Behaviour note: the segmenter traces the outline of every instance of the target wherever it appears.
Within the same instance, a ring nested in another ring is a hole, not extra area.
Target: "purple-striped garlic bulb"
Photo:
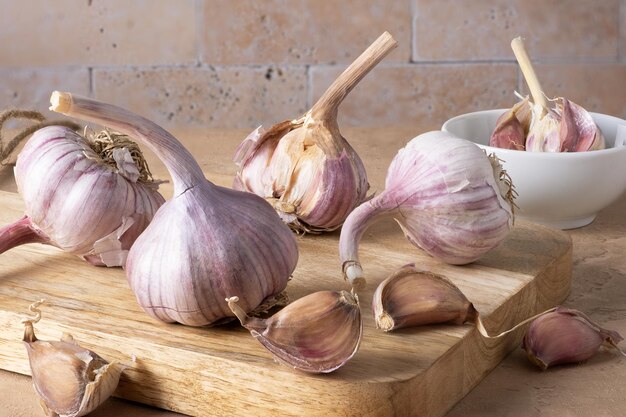
[[[359,243],[366,229],[376,221],[386,217],[394,217],[409,241],[432,256],[450,264],[466,264],[476,260],[502,242],[507,236],[513,224],[513,191],[511,182],[495,157],[489,156],[475,144],[442,131],[434,131],[420,135],[409,142],[393,159],[387,173],[385,189],[375,197],[356,208],[348,217],[342,228],[340,239],[340,256],[344,275],[354,287],[365,284],[358,254]]]
[[[547,100],[531,61],[526,50],[522,39],[518,37],[511,42],[511,46],[529,87],[534,103],[525,98],[499,118],[489,143],[492,146],[509,149],[524,150],[534,152],[580,152],[596,150],[605,148],[605,139],[600,129],[595,123],[590,114],[582,107],[562,97],[554,99],[555,106],[550,108]]]
[[[530,361],[545,371],[550,366],[561,364],[582,362],[592,357],[602,345],[614,348],[626,356],[616,345],[624,339],[615,331],[604,329],[578,310],[561,307],[557,307],[555,311],[549,312],[539,317],[532,322],[522,342],[522,347],[526,352]]]
[[[365,200],[369,186],[364,166],[360,158],[340,132],[337,121],[338,107],[355,85],[398,44],[389,33],[385,32],[355,61],[341,74],[308,112],[303,117],[279,123],[264,131],[261,126],[251,133],[238,147],[234,159],[239,167],[233,188],[254,193],[270,201],[283,220],[295,231],[317,233],[337,229],[355,207]]]
[[[140,305],[148,314],[164,322],[177,322],[194,326],[214,324],[234,317],[224,298],[239,294],[241,307],[249,313],[266,299],[283,291],[297,263],[298,253],[295,237],[265,200],[253,194],[237,191],[214,185],[205,178],[198,163],[176,138],[154,123],[119,107],[66,93],[54,92],[51,99],[52,110],[74,117],[108,126],[142,141],[162,160],[171,175],[174,187],[174,196],[159,209],[151,223],[131,247],[125,267],[128,281]]]
[[[111,132],[105,131],[90,140],[65,126],[47,126],[35,132],[18,155],[14,172],[19,192],[23,198],[26,215],[19,220],[0,229],[0,254],[18,245],[30,243],[41,243],[56,246],[64,251],[81,257],[91,264],[111,267],[124,265],[129,250],[134,241],[147,226],[164,200],[158,192],[158,183],[153,181],[138,147],[128,137]]]

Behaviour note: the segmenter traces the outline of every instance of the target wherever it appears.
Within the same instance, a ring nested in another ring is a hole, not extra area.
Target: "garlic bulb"
[[[554,99],[555,107],[551,109],[549,105],[521,38],[517,37],[510,43],[534,99],[534,103],[530,102],[527,98],[516,104],[512,109],[501,116],[498,120],[490,141],[491,146],[509,149],[525,150],[535,152],[581,152],[601,149],[605,149],[605,140],[601,131],[589,113],[582,107],[562,97]]]
[[[341,367],[356,354],[361,340],[363,328],[359,305],[357,296],[345,291],[319,291],[301,298],[290,304],[268,319],[250,318],[238,304],[239,298],[235,296],[226,299],[230,307],[241,323],[253,336],[281,362],[298,370],[315,373],[329,373]]]
[[[522,348],[526,351],[530,361],[544,370],[551,366],[559,364],[582,362],[592,357],[598,350],[600,346],[605,345],[616,349],[626,356],[616,345],[624,339],[617,332],[605,329],[592,321],[585,315],[577,310],[559,307],[554,311],[543,315],[532,322],[522,342]]]
[[[375,290],[372,301],[372,308],[377,328],[387,331],[405,327],[444,323],[462,324],[468,322],[475,323],[478,318],[478,314],[473,305],[457,287],[445,277],[417,269],[414,264],[407,264],[384,280]]]
[[[24,201],[26,215],[14,223],[0,229],[0,254],[23,243],[42,243],[55,246],[69,253],[79,256],[94,265],[119,266],[124,265],[129,248],[152,219],[153,215],[164,200],[157,190],[158,185],[147,176],[145,162],[136,145],[122,135],[106,132],[104,136],[91,141],[66,126],[48,126],[36,131],[27,142],[17,158],[15,173],[18,190]]]
[[[71,335],[64,333],[60,341],[43,341],[36,338],[34,331],[33,324],[40,320],[41,314],[37,308],[44,300],[30,305],[30,311],[37,314],[33,319],[23,320],[25,330],[23,339],[28,355],[34,388],[39,398],[41,407],[47,416],[77,417],[86,415],[94,410],[114,392],[118,384],[121,374],[128,366],[115,362],[109,363],[93,351],[83,348],[77,344]]]
[[[259,127],[248,136],[237,149],[234,160],[240,168],[234,183],[234,188],[254,193],[270,201],[281,217],[293,230],[307,232],[320,232],[333,230],[340,227],[350,212],[365,199],[369,187],[364,166],[358,155],[341,134],[337,122],[338,107],[356,84],[398,44],[386,31],[352,64],[342,73],[308,112],[300,118],[276,124],[266,131]]]
[[[242,308],[250,312],[267,298],[284,290],[297,262],[298,254],[295,238],[268,203],[258,196],[217,186],[205,179],[200,167],[189,152],[173,136],[157,125],[124,109],[94,100],[56,91],[51,98],[52,110],[108,126],[137,138],[151,148],[164,163],[171,175],[174,187],[174,197],[160,208],[151,223],[132,246],[125,267],[128,281],[142,308],[152,316],[165,322],[176,322],[196,326],[214,324],[233,316],[224,298],[236,293],[240,295]]]
[[[513,224],[513,192],[511,183],[495,157],[488,157],[476,144],[457,138],[446,132],[436,131],[420,135],[409,142],[394,158],[387,173],[385,191],[355,209],[349,216],[343,226],[340,237],[340,256],[344,275],[354,287],[364,285],[363,274],[358,255],[358,245],[366,229],[374,222],[386,216],[391,216],[397,221],[409,241],[434,257],[451,264],[466,264],[474,261],[503,241],[507,236]]]

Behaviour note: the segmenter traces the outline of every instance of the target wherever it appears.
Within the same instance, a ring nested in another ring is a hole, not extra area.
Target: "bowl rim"
[[[582,152],[532,152],[519,150],[499,148],[477,143],[467,138],[463,138],[490,152],[496,152],[502,155],[518,155],[525,154],[531,157],[550,159],[565,158],[584,158],[596,155],[603,155],[624,152],[626,152],[626,145],[598,150]],[[440,130],[455,134],[446,128],[451,123],[470,116],[477,116],[483,114],[500,112],[501,113],[508,111],[508,108],[492,109],[470,112],[455,116],[445,121]],[[600,116],[615,119],[615,121],[626,126],[626,120],[620,118],[615,116],[594,112],[588,112],[593,116]]]

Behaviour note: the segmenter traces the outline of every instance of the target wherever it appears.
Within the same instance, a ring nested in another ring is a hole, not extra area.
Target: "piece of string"
[[[0,113],[0,166],[6,165],[6,160],[12,153],[20,142],[25,138],[29,136],[41,128],[54,125],[67,127],[74,130],[78,130],[80,126],[73,122],[65,120],[58,120],[46,121],[42,113],[32,110],[8,109]],[[2,132],[3,127],[5,122],[11,119],[25,119],[37,122],[22,130],[10,140],[5,142]]]

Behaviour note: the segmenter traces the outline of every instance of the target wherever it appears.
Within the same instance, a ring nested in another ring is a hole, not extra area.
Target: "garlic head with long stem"
[[[163,162],[171,175],[174,187],[174,196],[159,209],[151,223],[133,245],[129,253],[125,269],[128,281],[141,307],[152,316],[164,322],[176,322],[196,326],[215,324],[234,317],[224,298],[239,294],[241,307],[248,312],[256,308],[266,299],[283,291],[297,263],[298,253],[295,237],[269,204],[259,196],[218,186],[207,180],[197,162],[178,140],[158,125],[125,109],[91,99],[55,91],[51,97],[52,110],[107,126],[138,139],[151,149]]]
[[[466,264],[474,261],[501,243],[508,235],[513,223],[513,203],[514,191],[510,180],[496,158],[488,155],[475,144],[442,131],[435,131],[420,135],[409,142],[393,159],[387,173],[385,188],[381,193],[358,207],[348,216],[340,235],[340,258],[345,278],[354,286],[361,286],[365,283],[358,253],[359,243],[364,233],[373,223],[386,217],[394,217],[409,241],[432,256],[450,264]]]
[[[264,131],[261,127],[252,132],[240,145],[234,158],[240,169],[234,181],[234,188],[254,193],[269,200],[283,219],[293,230],[307,232],[320,232],[333,230],[340,227],[350,212],[365,199],[369,186],[364,166],[359,156],[340,132],[337,119],[339,105],[364,76],[376,66],[398,43],[386,31],[332,83],[329,88],[305,115],[299,118],[279,123]]]

